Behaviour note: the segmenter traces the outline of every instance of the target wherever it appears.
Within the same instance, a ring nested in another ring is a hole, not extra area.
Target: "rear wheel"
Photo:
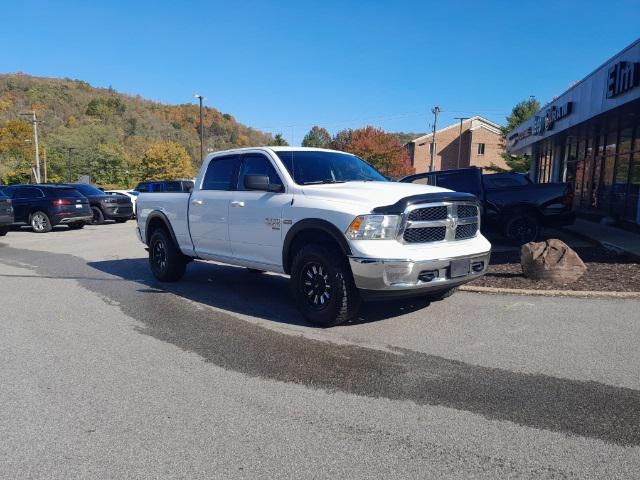
[[[526,243],[534,241],[538,238],[541,228],[538,220],[534,215],[527,213],[518,213],[506,219],[503,232],[506,238],[511,242],[517,245],[522,245]]]
[[[185,273],[188,260],[179,250],[165,229],[157,229],[152,233],[149,245],[149,259],[150,267],[154,276],[159,280],[165,282],[172,282],[180,280]]]
[[[311,244],[304,247],[297,253],[292,263],[291,274],[291,287],[294,298],[299,309],[303,315],[310,323],[322,327],[329,327],[343,323],[354,317],[357,313],[360,302],[359,294],[353,282],[351,272],[345,258],[320,245]]]
[[[76,222],[68,224],[68,228],[71,230],[78,230],[84,228],[85,224],[86,223],[79,222]]]
[[[96,207],[91,207],[93,216],[91,220],[91,224],[94,225],[100,225],[104,223],[104,216],[100,208]]]
[[[31,216],[31,226],[34,232],[39,233],[46,233],[52,231],[52,226],[49,218],[47,214],[41,211],[35,211]]]

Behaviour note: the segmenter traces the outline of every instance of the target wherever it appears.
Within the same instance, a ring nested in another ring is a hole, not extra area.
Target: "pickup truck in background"
[[[363,160],[353,155],[332,150],[284,147],[265,147],[233,150],[211,154],[204,161],[191,193],[140,193],[137,204],[138,237],[148,248],[150,269],[159,281],[176,281],[182,277],[188,263],[194,259],[210,260],[257,270],[289,274],[292,294],[298,307],[307,320],[319,326],[332,326],[354,318],[362,300],[420,296],[433,301],[448,297],[458,286],[484,274],[489,262],[491,244],[479,232],[479,205],[474,195],[452,192],[442,188],[391,182]]]
[[[517,173],[505,173],[483,174],[481,168],[471,167],[470,168],[440,171],[411,175],[400,180],[399,182],[437,186],[460,192],[472,193],[481,200],[483,226],[499,232],[511,242],[520,245],[538,239],[543,227],[555,227],[573,224],[576,216],[572,210],[573,196],[571,186],[566,183],[532,183],[527,176]]]

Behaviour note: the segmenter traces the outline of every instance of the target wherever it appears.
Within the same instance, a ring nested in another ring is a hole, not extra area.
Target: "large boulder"
[[[528,278],[539,280],[547,280],[556,283],[571,283],[576,281],[586,272],[587,268],[576,252],[563,242],[557,239],[551,239],[543,242],[531,242],[524,244],[521,248],[521,264],[524,276]]]

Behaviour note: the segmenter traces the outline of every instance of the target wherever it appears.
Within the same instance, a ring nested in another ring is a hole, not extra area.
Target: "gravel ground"
[[[587,271],[578,281],[570,283],[555,283],[547,281],[527,279],[523,276],[520,261],[520,251],[500,251],[492,253],[491,264],[487,274],[482,278],[471,283],[471,285],[491,287],[549,290],[560,289],[578,291],[614,291],[631,292],[640,291],[640,263],[629,256],[607,250],[599,246],[583,246],[573,248],[587,265]]]

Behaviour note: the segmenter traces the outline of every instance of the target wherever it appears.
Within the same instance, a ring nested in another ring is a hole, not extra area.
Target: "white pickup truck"
[[[389,181],[359,157],[339,151],[292,147],[265,147],[232,150],[211,154],[205,159],[192,193],[142,193],[137,200],[137,235],[148,247],[150,268],[159,281],[177,281],[184,275],[187,264],[194,259],[210,260],[257,270],[289,274],[292,293],[299,309],[309,322],[322,326],[333,326],[354,317],[362,300],[422,296],[433,301],[448,297],[456,287],[484,274],[489,262],[491,244],[480,234],[479,204],[474,196],[430,186]]]

